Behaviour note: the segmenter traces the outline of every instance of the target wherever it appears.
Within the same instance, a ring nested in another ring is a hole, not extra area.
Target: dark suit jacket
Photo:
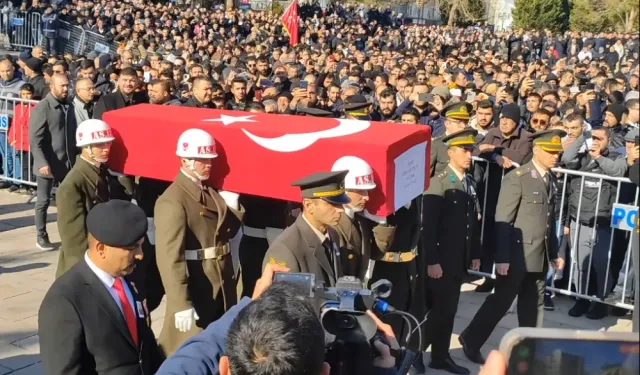
[[[471,259],[480,259],[479,227],[476,189],[472,187],[472,195],[466,192],[462,183],[455,174],[451,167],[447,166],[444,171],[432,178],[429,189],[423,196],[423,228],[422,237],[427,265],[440,264],[444,272],[452,276],[461,276],[465,274],[470,264]],[[467,174],[467,181],[472,184],[472,176]]]
[[[504,176],[500,192],[495,216],[497,241],[496,263],[510,263],[510,272],[514,269],[521,271],[536,272],[546,272],[549,261],[556,259],[558,246],[556,234],[551,232],[555,202],[556,176],[552,173],[547,175],[551,178],[550,192],[534,165],[531,161]]]
[[[124,108],[128,106],[126,102],[124,97],[119,90],[117,91],[103,96],[99,99],[94,108],[93,117],[95,119],[102,119],[104,113],[108,111]],[[137,92],[133,94],[131,102],[129,105],[133,105],[150,102],[147,96],[147,94]]]
[[[268,249],[263,262],[263,268],[269,263],[274,263],[283,265],[289,268],[289,272],[296,273],[311,273],[316,275],[316,281],[324,281],[326,287],[335,286],[337,278],[343,275],[336,275],[330,261],[327,257],[324,247],[316,234],[300,213],[294,224],[285,229],[283,233],[278,236]],[[339,244],[339,238],[337,232],[332,228],[328,228],[329,235],[335,245],[334,251]],[[340,257],[338,253],[334,258],[338,264],[336,266],[340,274],[341,272]]]
[[[52,179],[51,175],[43,176],[37,171],[44,166],[48,166],[56,181],[62,181],[73,165],[77,154],[77,149],[75,145],[75,128],[69,125],[68,116],[74,116],[73,112],[69,110],[69,107],[62,104],[50,94],[37,104],[31,112],[29,120],[29,142],[33,158],[33,173],[38,176]]]
[[[139,346],[134,344],[121,311],[107,289],[89,267],[83,258],[60,278],[55,281],[47,293],[40,308],[38,320],[39,324],[40,354],[46,375],[149,375],[155,373],[162,361],[153,332],[150,327],[150,318],[145,308],[141,311],[143,318],[139,314],[138,304],[139,300],[135,288],[129,285],[135,303],[132,307],[137,318]]]

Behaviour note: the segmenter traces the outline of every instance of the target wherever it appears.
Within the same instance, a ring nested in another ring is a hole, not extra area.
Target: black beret
[[[107,202],[96,205],[89,213],[86,220],[87,231],[97,240],[106,245],[114,247],[130,247],[135,245],[146,234],[148,227],[147,217],[144,211],[136,205],[128,201],[114,199]]]

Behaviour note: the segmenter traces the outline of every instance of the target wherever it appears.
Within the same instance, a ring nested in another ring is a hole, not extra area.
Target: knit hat
[[[443,86],[438,86],[440,87],[434,87],[431,92],[431,94],[440,96],[443,100],[445,102],[447,102],[451,97],[451,95],[450,91],[447,87]]]
[[[625,107],[621,104],[616,103],[610,105],[606,108],[605,112],[610,112],[616,119],[617,123],[621,123],[622,117],[625,111]]]
[[[632,99],[640,99],[640,92],[636,91],[637,90],[633,90],[628,92],[625,98],[625,102],[626,102]]]
[[[500,118],[508,118],[514,121],[517,127],[518,124],[519,126],[520,120],[520,110],[519,106],[515,103],[510,103],[503,106],[500,114]]]
[[[31,70],[37,73],[40,73],[42,69],[42,60],[39,59],[34,57],[30,57],[24,61],[25,65]]]

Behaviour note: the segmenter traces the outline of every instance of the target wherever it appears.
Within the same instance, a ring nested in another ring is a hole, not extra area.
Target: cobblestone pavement
[[[35,247],[35,228],[33,224],[33,204],[26,204],[27,197],[0,191],[0,375],[39,375],[44,372],[39,358],[39,347],[37,317],[39,306],[47,290],[53,281],[58,257],[58,251],[42,251]],[[631,331],[630,316],[622,318],[609,317],[599,321],[591,321],[585,318],[571,318],[566,313],[573,303],[568,297],[556,297],[556,312],[545,313],[545,327],[591,330]],[[459,365],[467,367],[477,374],[478,366],[465,360],[457,340],[457,335],[468,323],[482,303],[486,295],[472,292],[476,285],[466,284],[463,288],[452,339],[451,354]],[[517,317],[513,314],[506,315],[483,349],[486,355],[489,350],[497,347],[501,338],[508,330],[517,327]],[[48,230],[51,241],[59,245],[59,238],[57,230],[55,206],[49,209],[49,219]],[[164,317],[163,305],[152,314],[154,332],[159,333]],[[445,374],[445,372],[428,370],[428,374]]]

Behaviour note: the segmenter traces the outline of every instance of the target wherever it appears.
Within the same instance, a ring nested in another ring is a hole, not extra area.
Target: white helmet
[[[90,119],[84,121],[77,126],[75,137],[76,135],[76,147],[83,147],[94,144],[109,142],[113,141],[115,138],[112,133],[110,126],[104,121],[96,119]]]
[[[370,190],[375,188],[374,177],[373,171],[370,165],[360,158],[353,156],[344,156],[337,160],[332,167],[332,171],[342,171],[347,170],[349,171],[345,178],[345,189],[362,190]]]
[[[200,129],[188,129],[181,134],[178,140],[177,145],[176,155],[185,158],[216,158],[218,155],[216,149],[215,141],[211,135],[205,131]]]

